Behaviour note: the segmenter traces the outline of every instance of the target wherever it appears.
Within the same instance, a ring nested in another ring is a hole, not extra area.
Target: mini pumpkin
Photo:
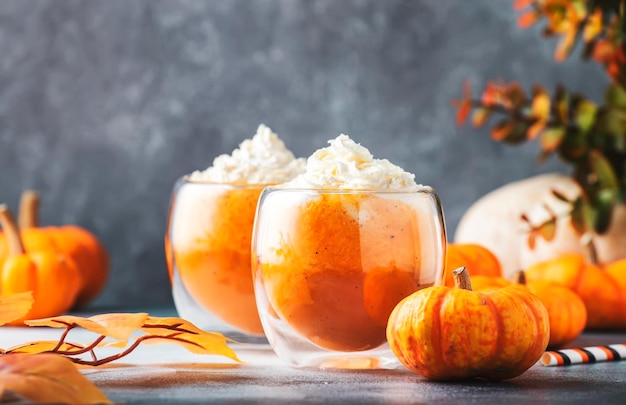
[[[66,225],[55,227],[39,227],[38,211],[40,199],[38,193],[33,190],[25,190],[21,197],[18,217],[22,238],[27,251],[31,252],[49,250],[61,253],[73,259],[81,274],[81,284],[79,292],[76,298],[75,306],[80,307],[84,306],[95,298],[105,286],[108,277],[109,263],[108,253],[95,235],[81,227],[73,225]]]
[[[464,267],[453,271],[457,288],[443,286],[431,287],[418,291],[401,301],[393,310],[387,326],[387,338],[393,352],[407,368],[430,379],[437,380],[459,380],[473,378],[483,378],[493,380],[504,380],[518,376],[538,361],[546,349],[549,338],[549,324],[547,310],[538,298],[523,287],[515,285],[486,292],[472,291],[469,277]]]
[[[452,271],[460,267],[466,267],[471,277],[479,275],[484,276],[497,277],[502,276],[501,266],[499,260],[490,250],[483,246],[478,244],[462,244],[449,244],[447,248],[446,262],[444,280],[444,285],[452,287],[454,282]]]
[[[34,302],[30,310],[24,318],[16,321],[11,324],[22,324],[24,319],[44,318],[62,314],[68,310],[73,303],[81,284],[80,273],[71,257],[49,250],[28,253],[25,249],[16,223],[6,205],[0,205],[0,223],[4,231],[9,247],[9,253],[0,268],[0,294],[12,294],[29,291],[33,292]]]
[[[625,281],[617,281],[613,275],[618,269],[617,265],[607,271],[596,265],[588,263],[581,254],[572,253],[562,255],[554,259],[537,263],[524,270],[529,281],[549,281],[567,287],[579,296],[584,303],[587,311],[586,329],[610,329],[617,330],[626,328],[626,312],[624,308],[626,304],[625,290],[620,287]]]

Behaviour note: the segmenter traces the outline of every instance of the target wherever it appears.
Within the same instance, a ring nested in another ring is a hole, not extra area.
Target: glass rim
[[[265,187],[264,193],[275,192],[283,192],[290,193],[297,192],[313,194],[387,194],[391,195],[408,194],[437,194],[435,190],[430,186],[420,185],[416,187],[397,189],[349,189],[327,188],[299,187],[283,187],[280,185],[270,185]]]
[[[191,175],[187,174],[182,176],[178,180],[178,182],[183,182],[183,183],[203,185],[212,186],[219,186],[237,188],[264,188],[270,186],[275,186],[277,183],[255,183],[233,182],[223,182],[213,181],[201,179],[195,179],[191,178]]]

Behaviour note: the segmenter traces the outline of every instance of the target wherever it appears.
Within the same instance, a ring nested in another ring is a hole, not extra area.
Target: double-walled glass
[[[175,306],[180,316],[203,328],[217,329],[240,341],[253,342],[255,336],[263,337],[263,330],[256,307],[251,270],[251,239],[257,202],[265,185],[240,185],[202,182],[183,177],[177,181],[173,191],[168,228],[165,239],[168,267],[172,284]]]
[[[422,288],[442,284],[446,241],[443,213],[436,193],[429,186],[410,192],[333,191],[305,189],[287,189],[268,187],[263,192],[259,201],[253,237],[252,253],[254,282],[258,310],[269,342],[278,356],[292,366],[324,368],[389,368],[399,366],[386,341],[386,324],[391,311],[401,299]]]

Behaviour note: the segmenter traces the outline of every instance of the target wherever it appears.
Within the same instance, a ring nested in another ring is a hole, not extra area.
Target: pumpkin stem
[[[0,204],[0,225],[4,231],[6,236],[9,247],[9,251],[11,255],[17,255],[26,253],[24,247],[17,224],[6,204]]]
[[[462,266],[452,271],[455,287],[458,289],[463,289],[471,291],[472,287],[468,271],[467,272],[466,267]]]
[[[40,199],[38,191],[33,190],[25,190],[21,195],[18,214],[18,223],[20,228],[37,227],[39,226],[39,220],[38,216]]]
[[[520,285],[526,285],[527,283],[527,281],[525,273],[522,269],[515,274],[514,280],[513,280],[515,284]]]
[[[581,237],[581,242],[586,249],[586,253],[587,259],[590,263],[596,265],[600,265],[599,256],[598,258],[597,250],[594,243],[592,233],[588,232]]]

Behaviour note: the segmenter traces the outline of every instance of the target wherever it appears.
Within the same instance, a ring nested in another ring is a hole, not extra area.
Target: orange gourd
[[[516,277],[516,282],[521,285],[525,285],[528,289],[540,299],[548,311],[550,324],[550,338],[548,348],[557,348],[576,339],[584,330],[587,320],[587,312],[584,301],[575,293],[569,289],[553,282],[540,280],[536,281],[526,281],[525,273],[521,270]]]
[[[554,259],[537,263],[524,270],[529,281],[536,281],[540,280],[553,282],[568,288],[578,295],[583,301],[587,310],[586,329],[626,329],[626,313],[624,309],[626,305],[626,284],[623,279],[624,275],[619,275],[619,269],[623,267],[625,263],[610,265],[605,270],[596,265],[588,263],[582,255],[574,253],[562,255]]]
[[[39,196],[37,192],[30,190],[25,190],[21,196],[18,220],[22,238],[27,251],[31,252],[48,250],[61,253],[72,258],[76,264],[81,274],[81,285],[74,306],[81,307],[93,300],[105,286],[108,276],[109,260],[108,255],[104,247],[94,235],[85,229],[74,225],[65,225],[57,227],[39,227],[38,213],[39,201]],[[2,259],[2,249],[0,245],[0,262]]]
[[[486,292],[471,291],[471,284],[465,268],[453,271],[457,288],[444,286],[432,287],[417,291],[400,302],[393,310],[387,326],[387,338],[392,351],[407,368],[430,379],[437,380],[458,380],[472,378],[483,378],[493,380],[504,380],[518,376],[538,361],[546,349],[549,338],[549,323],[546,309],[539,299],[525,288],[515,285]]]
[[[475,276],[471,276],[472,289],[476,291],[491,290],[506,287],[512,285],[511,281],[506,279],[502,277],[494,276],[477,275]]]
[[[502,276],[501,266],[497,257],[488,249],[482,245],[474,244],[449,244],[447,250],[446,262],[444,280],[444,285],[451,287],[454,286],[454,280],[452,275],[452,271],[460,267],[466,267],[471,277],[479,275],[490,276],[495,277]]]
[[[16,223],[6,205],[0,205],[0,223],[5,233],[5,237],[9,247],[9,253],[0,268],[0,294],[6,295],[29,291],[33,292],[34,302],[29,312],[23,319],[14,322],[11,324],[22,324],[24,319],[30,319],[56,316],[64,313],[71,307],[81,284],[80,274],[72,258],[50,250],[43,250],[30,253],[26,252]]]

